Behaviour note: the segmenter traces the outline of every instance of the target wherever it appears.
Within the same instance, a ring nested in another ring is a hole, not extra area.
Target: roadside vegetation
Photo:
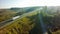
[[[27,34],[31,33],[32,32],[28,32],[32,29],[33,29],[37,22],[36,19],[37,21],[37,17],[34,16],[38,16],[37,15],[36,11],[35,13],[32,13],[27,16],[25,16],[25,17],[20,19],[19,17],[17,20],[16,20],[11,24],[1,29],[0,30],[0,34]],[[35,22],[36,22],[36,23],[35,24]],[[4,32],[5,33],[3,33],[3,32]]]
[[[42,34],[42,29],[40,24],[40,19],[39,19],[40,18],[39,15],[41,13],[43,19],[44,24],[46,25],[46,29],[48,34],[60,34],[60,13],[59,10],[56,11],[55,9],[54,10],[50,8],[50,9],[47,10],[46,12],[46,7],[43,10],[40,11],[40,13],[39,13],[39,10],[36,11],[33,11],[33,12],[22,18],[21,17],[13,21],[12,24],[7,25],[7,26],[1,29],[0,29],[0,34]],[[12,14],[13,14],[14,17],[14,14],[17,15],[19,14],[20,15],[20,13],[15,14],[15,12],[12,12],[12,13],[9,12],[8,13],[5,17],[6,20],[6,16],[8,17],[9,16],[10,17],[10,15],[12,16]],[[5,14],[3,13],[2,15]],[[1,20],[2,18],[0,18]],[[11,14],[9,15],[9,14]],[[3,11],[2,11],[3,12]],[[55,12],[54,11],[55,11]],[[29,12],[28,12],[29,13]],[[8,16],[7,15],[8,15]],[[4,32],[4,33],[3,32]]]

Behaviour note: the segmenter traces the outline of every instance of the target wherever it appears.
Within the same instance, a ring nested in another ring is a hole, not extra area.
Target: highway
[[[25,13],[21,15],[19,15],[21,16],[15,19],[12,19],[16,17],[14,17],[8,20],[1,22],[0,23],[0,29],[8,25],[13,23],[16,19],[20,18],[21,19],[24,17],[29,16],[29,14],[36,12],[36,14],[38,10],[39,12],[40,8],[39,8],[35,10],[27,13]]]
[[[16,19],[12,19],[15,18],[14,16],[13,18],[8,20],[8,22],[4,22],[0,23],[0,29],[8,25],[13,23],[14,21],[15,20],[19,18],[22,19],[24,17],[29,16],[29,14],[37,12],[35,13],[39,13],[39,17],[40,21],[41,24],[40,24],[42,28],[43,34],[48,34],[46,32],[48,31],[45,29],[45,25],[43,21],[42,15],[40,14],[40,10],[42,10],[42,8],[39,8],[35,10],[24,14],[19,17],[17,17]]]

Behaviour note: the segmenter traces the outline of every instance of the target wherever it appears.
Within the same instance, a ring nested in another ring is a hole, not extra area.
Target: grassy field
[[[14,15],[15,17],[16,12],[12,11],[12,10],[0,9],[1,10],[0,13],[0,22],[7,20],[13,17]]]

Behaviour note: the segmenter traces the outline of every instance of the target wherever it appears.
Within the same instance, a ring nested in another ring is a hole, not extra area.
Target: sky
[[[25,7],[38,6],[60,6],[60,0],[0,0],[0,8],[5,8],[18,7]]]

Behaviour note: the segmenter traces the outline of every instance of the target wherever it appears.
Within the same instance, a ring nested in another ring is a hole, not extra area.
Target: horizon
[[[60,6],[60,1],[58,0],[48,0],[50,1],[46,0],[0,0],[0,9],[8,8],[15,7],[24,8],[22,7],[27,7],[40,6]]]

